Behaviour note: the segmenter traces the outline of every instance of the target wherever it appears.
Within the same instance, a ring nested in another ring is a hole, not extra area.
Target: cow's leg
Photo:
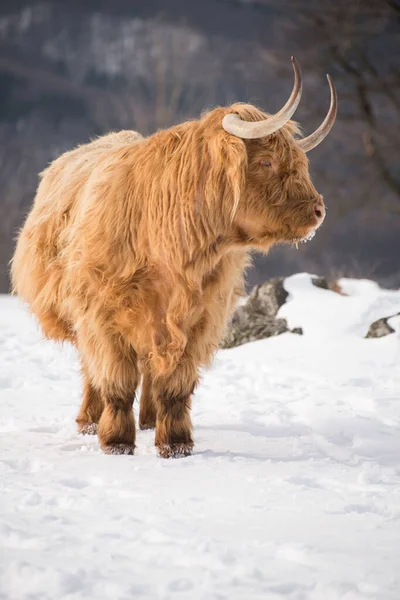
[[[150,373],[146,367],[144,367],[143,374],[142,388],[140,402],[139,425],[140,429],[144,430],[149,429],[154,429],[156,425],[156,405],[153,396],[154,392]]]
[[[100,444],[104,452],[108,454],[133,454],[135,446],[135,424],[133,412],[133,405],[136,389],[139,382],[139,373],[136,362],[126,358],[114,366],[113,371],[114,379],[110,379],[102,382],[102,394],[105,406],[99,423],[98,434]]]
[[[135,397],[134,386],[130,386],[123,391],[116,389],[111,386],[103,394],[105,405],[98,427],[98,435],[100,444],[103,450],[107,454],[134,454],[136,432],[135,431],[135,423],[133,413],[133,402]]]
[[[82,369],[84,382],[83,399],[80,410],[76,419],[78,426],[78,431],[83,434],[96,434],[97,432],[98,424],[103,411],[104,405],[103,399],[99,390],[97,390],[91,383],[84,367]]]
[[[99,331],[96,337],[90,335],[83,325],[78,338],[78,347],[86,366],[91,380],[99,391],[104,404],[97,431],[100,445],[106,454],[133,454],[135,446],[135,422],[132,408],[136,389],[140,378],[137,362],[137,356],[132,347],[119,336],[107,335],[101,336]]]
[[[192,426],[190,414],[191,404],[191,395],[197,383],[197,371],[183,360],[172,376],[166,378],[159,375],[154,382],[154,395],[157,411],[155,444],[161,457],[165,458],[186,456],[190,454],[193,448]]]

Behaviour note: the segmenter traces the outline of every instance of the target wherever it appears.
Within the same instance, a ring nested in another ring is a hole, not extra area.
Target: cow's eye
[[[260,161],[261,166],[267,167],[271,167],[272,166],[270,161],[264,159]]]

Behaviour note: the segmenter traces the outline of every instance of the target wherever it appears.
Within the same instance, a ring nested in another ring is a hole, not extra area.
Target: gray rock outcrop
[[[281,318],[275,318],[279,309],[285,302],[288,295],[283,285],[284,278],[274,278],[253,288],[247,301],[243,306],[239,306],[234,315],[227,334],[221,345],[222,348],[230,348],[253,341],[270,337],[289,331],[286,320]],[[301,329],[294,329],[293,333],[303,334]]]
[[[395,332],[395,330],[389,325],[388,320],[393,317],[400,315],[400,313],[383,318],[377,320],[371,324],[367,333],[365,337],[368,338],[380,338]]]
[[[286,319],[276,317],[279,309],[286,301],[288,294],[284,287],[285,278],[280,277],[269,280],[262,284],[255,286],[252,290],[246,304],[238,307],[233,317],[227,333],[219,347],[224,348],[230,348],[261,339],[279,335],[286,332],[302,335],[304,331],[300,328],[289,329]],[[312,282],[315,286],[340,293],[342,293],[337,282],[324,277],[313,277]]]

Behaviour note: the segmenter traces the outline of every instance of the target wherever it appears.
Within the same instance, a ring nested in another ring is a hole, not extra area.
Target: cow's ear
[[[209,141],[210,165],[210,176],[209,181],[221,191],[221,186],[225,190],[225,194],[231,197],[231,216],[234,217],[245,182],[247,167],[247,152],[245,142],[239,138],[227,133],[222,128]]]

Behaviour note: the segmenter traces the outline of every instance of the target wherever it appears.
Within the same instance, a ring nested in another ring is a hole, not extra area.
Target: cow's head
[[[215,109],[203,117],[204,122],[208,121],[210,136],[208,147],[211,155],[210,166],[220,164],[225,171],[227,185],[233,198],[232,211],[232,222],[254,246],[261,248],[280,242],[296,243],[310,239],[324,220],[325,208],[322,196],[316,190],[310,178],[306,153],[315,147],[326,137],[333,125],[337,111],[337,96],[332,80],[328,77],[331,93],[331,104],[326,118],[317,130],[306,138],[299,138],[299,127],[290,119],[299,104],[302,90],[301,73],[296,61],[292,56],[295,78],[293,91],[286,105],[275,115],[269,115],[249,104],[235,104],[228,108]]]

